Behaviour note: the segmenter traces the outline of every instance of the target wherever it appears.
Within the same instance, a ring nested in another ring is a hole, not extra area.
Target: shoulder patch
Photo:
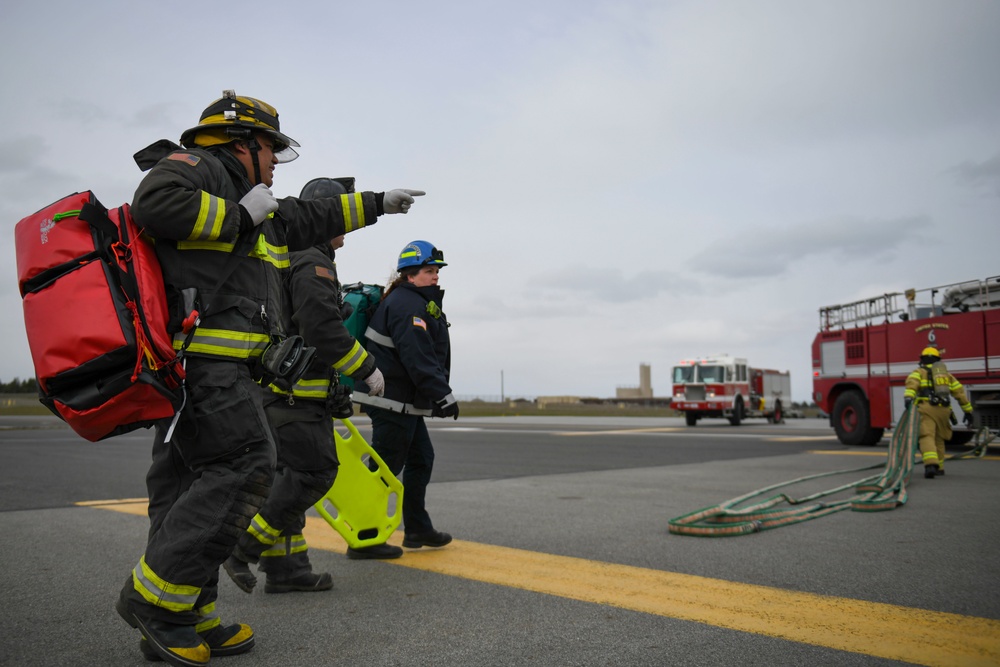
[[[201,157],[188,153],[176,152],[169,155],[166,159],[180,161],[189,164],[191,167],[196,165],[201,161]]]
[[[322,266],[315,266],[315,271],[317,276],[323,278],[335,281],[337,280],[337,277],[332,270]]]
[[[421,318],[417,316],[413,316],[412,320],[413,326],[421,328],[426,331],[427,327],[425,321]]]

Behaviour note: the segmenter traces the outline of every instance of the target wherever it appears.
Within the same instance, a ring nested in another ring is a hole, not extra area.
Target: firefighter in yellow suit
[[[951,396],[957,400],[964,414],[964,423],[971,428],[973,422],[973,407],[967,396],[962,384],[949,373],[937,348],[927,347],[921,351],[920,366],[907,377],[905,384],[904,401],[908,409],[915,400],[921,417],[920,425],[919,446],[922,456],[925,478],[933,478],[937,475],[944,475],[945,442],[952,437],[951,420],[952,416]]]

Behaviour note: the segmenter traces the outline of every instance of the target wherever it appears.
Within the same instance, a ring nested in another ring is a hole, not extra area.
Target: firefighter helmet
[[[273,152],[278,163],[289,162],[298,157],[298,153],[291,148],[300,146],[300,144],[280,131],[277,109],[262,101],[254,98],[236,95],[234,90],[225,90],[222,97],[211,104],[202,112],[198,125],[183,132],[180,138],[180,143],[187,148],[224,144],[239,139],[251,139],[255,133],[262,133],[270,137],[274,143]]]
[[[941,355],[938,349],[934,347],[925,347],[921,352],[921,357],[931,357],[935,358],[940,359]]]
[[[350,177],[336,178],[320,177],[311,180],[305,184],[299,196],[300,199],[312,199],[333,197],[354,192],[354,178]]]
[[[434,247],[431,243],[423,240],[415,240],[407,245],[402,251],[399,256],[397,266],[397,271],[409,267],[418,267],[428,265],[432,265],[442,267],[448,265],[442,260],[444,259],[443,252]]]

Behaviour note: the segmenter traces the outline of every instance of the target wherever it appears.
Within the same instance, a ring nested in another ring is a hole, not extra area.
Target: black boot
[[[265,593],[312,592],[325,591],[333,588],[333,579],[329,573],[316,574],[311,572],[307,572],[293,577],[288,577],[268,573],[265,585]]]
[[[255,575],[251,572],[248,562],[242,559],[234,552],[223,564],[224,569],[235,584],[243,591],[251,594],[257,582]]]
[[[141,606],[128,600],[123,589],[115,606],[118,613],[131,627],[139,629],[148,642],[148,646],[156,656],[172,665],[184,667],[198,667],[208,664],[211,654],[210,647],[196,631],[194,625],[178,625],[153,618],[142,611]]]
[[[370,546],[356,548],[348,547],[346,556],[350,559],[392,559],[399,558],[403,553],[402,548],[384,543]]]
[[[252,629],[247,624],[234,624],[227,626],[219,625],[205,632],[199,634],[208,645],[212,657],[229,656],[244,653],[253,648],[255,641]],[[147,639],[143,636],[140,641],[140,650],[147,661],[163,661],[159,655],[149,643]]]
[[[437,547],[442,547],[448,544],[452,541],[452,536],[448,533],[432,530],[427,532],[418,534],[404,533],[403,546],[407,548],[420,548],[424,546]]]
[[[929,479],[933,479],[938,472],[939,466],[935,464],[929,464],[924,466],[924,477]]]

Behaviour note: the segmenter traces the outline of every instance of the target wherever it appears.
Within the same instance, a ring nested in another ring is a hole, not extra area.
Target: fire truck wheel
[[[882,434],[881,429],[872,429],[870,425],[869,407],[863,396],[858,391],[847,391],[840,395],[835,401],[832,414],[832,422],[838,438],[842,443],[850,446],[875,445],[881,438]]]
[[[735,404],[732,415],[729,419],[730,424],[733,426],[739,426],[744,416],[744,408],[742,399],[738,397]]]
[[[697,414],[690,412],[685,412],[685,418],[687,426],[695,426],[698,420]]]

